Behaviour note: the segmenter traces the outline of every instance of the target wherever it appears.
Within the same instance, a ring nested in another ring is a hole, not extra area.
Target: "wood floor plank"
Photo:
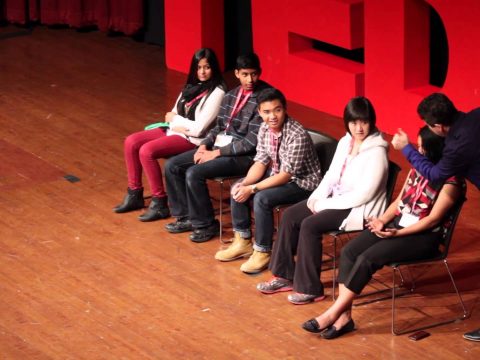
[[[71,30],[53,30],[37,26],[32,35],[0,40],[0,144],[9,144],[0,161],[0,179],[6,179],[8,184],[0,187],[0,359],[340,359],[349,358],[384,359],[478,359],[480,355],[478,344],[461,339],[464,332],[480,326],[480,251],[478,213],[479,195],[476,189],[469,187],[468,201],[460,218],[449,263],[472,315],[467,321],[430,329],[432,336],[414,343],[405,336],[395,337],[390,334],[390,301],[353,309],[358,330],[332,342],[302,331],[299,324],[323,311],[331,304],[330,298],[314,305],[294,306],[287,302],[285,293],[266,296],[255,291],[256,284],[269,278],[269,272],[250,277],[239,271],[240,261],[222,264],[212,257],[222,245],[217,239],[201,244],[190,243],[187,234],[170,235],[163,228],[171,219],[148,223],[138,221],[139,211],[120,215],[112,212],[112,207],[121,201],[127,187],[122,146],[124,137],[159,119],[170,110],[185,79],[185,75],[165,68],[163,49],[126,38],[111,38],[96,32],[81,34]],[[412,324],[430,320],[432,316],[449,316],[456,310],[454,293],[441,269],[420,269],[419,289],[415,295],[400,302],[400,320]],[[290,113],[309,127],[324,131],[338,138],[344,131],[342,120],[293,103],[288,105]],[[392,150],[389,155],[406,170],[407,164],[400,154]],[[329,296],[332,272],[326,271],[322,275]],[[69,173],[81,180],[72,184],[62,177]],[[27,181],[16,175],[21,168],[29,174]],[[379,279],[390,280],[390,272],[382,271]],[[406,171],[402,171],[399,182],[403,181]]]

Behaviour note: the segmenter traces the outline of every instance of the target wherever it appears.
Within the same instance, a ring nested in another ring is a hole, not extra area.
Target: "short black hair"
[[[432,94],[424,98],[419,104],[417,108],[417,112],[421,119],[425,121],[428,125],[433,126],[437,124],[448,126],[452,124],[456,115],[458,111],[452,101],[445,95],[441,93],[432,93]]]
[[[243,54],[237,57],[235,70],[246,69],[255,69],[259,71],[260,72],[261,70],[259,57],[254,53]]]
[[[345,128],[348,133],[350,133],[348,123],[354,121],[359,120],[363,120],[368,122],[370,126],[369,134],[372,134],[376,129],[376,114],[374,108],[372,104],[367,98],[362,96],[358,96],[351,99],[347,104],[344,110],[344,114],[343,116]]]
[[[257,97],[257,101],[259,108],[262,103],[269,101],[279,100],[285,109],[286,109],[286,99],[283,93],[279,90],[275,88],[267,88],[263,90],[262,90]]]
[[[444,145],[444,138],[432,132],[428,126],[425,126],[420,129],[419,134],[418,134],[422,141],[422,147],[424,151],[424,155],[434,164],[438,163],[442,156]]]

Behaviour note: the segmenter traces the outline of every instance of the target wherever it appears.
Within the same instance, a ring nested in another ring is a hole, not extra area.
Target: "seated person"
[[[170,233],[180,233],[194,230],[190,237],[193,242],[205,242],[219,234],[219,222],[215,220],[213,207],[211,203],[206,180],[215,177],[242,176],[246,174],[253,160],[257,141],[257,136],[261,121],[257,111],[257,94],[269,85],[259,79],[261,73],[260,62],[256,54],[238,56],[236,66],[235,75],[241,84],[226,94],[222,102],[215,127],[209,131],[206,137],[197,149],[188,151],[169,159],[165,166],[167,190],[171,213],[176,217],[176,221],[165,226]]]
[[[190,68],[186,83],[179,96],[173,109],[165,114],[165,121],[171,125],[167,132],[160,128],[142,131],[131,134],[124,141],[124,153],[127,171],[128,185],[127,193],[122,203],[116,206],[113,211],[117,213],[123,213],[144,208],[142,177],[142,170],[144,170],[152,192],[152,199],[148,210],[138,218],[142,221],[152,221],[165,218],[170,216],[167,200],[167,195],[164,188],[161,169],[157,159],[166,158],[193,149],[202,141],[202,137],[216,118],[223,98],[225,94],[226,88],[216,55],[211,49],[203,48],[196,51],[191,61]]]
[[[234,233],[233,242],[229,248],[216,252],[215,259],[222,261],[231,261],[252,254],[247,262],[241,265],[240,269],[246,273],[257,273],[267,268],[270,258],[274,226],[273,219],[273,210],[277,205],[295,203],[307,198],[320,182],[321,178],[320,164],[311,137],[301,124],[289,116],[286,111],[286,100],[283,94],[277,89],[270,88],[261,92],[257,98],[259,109],[259,113],[264,122],[261,126],[258,135],[257,150],[253,165],[249,170],[247,176],[233,185],[231,192],[231,210]],[[255,242],[252,250],[251,235],[250,199],[253,199],[253,205],[255,221]]]
[[[344,122],[347,133],[339,142],[330,167],[318,187],[309,198],[290,207],[284,212],[278,238],[274,245],[272,258],[269,267],[274,276],[270,281],[257,284],[257,290],[267,294],[295,289],[296,293],[288,295],[288,300],[294,304],[305,304],[324,299],[324,290],[320,278],[322,258],[322,234],[329,231],[341,229],[350,230],[362,230],[364,226],[364,219],[369,216],[378,216],[386,207],[386,188],[388,169],[388,161],[387,156],[388,144],[375,126],[376,118],[374,109],[369,100],[363,97],[356,97],[349,101],[344,111]]]
[[[304,323],[302,328],[311,332],[322,332],[321,336],[327,339],[332,339],[354,330],[355,326],[351,316],[352,303],[355,296],[360,293],[368,283],[374,273],[388,263],[415,260],[429,257],[437,253],[442,235],[450,223],[449,214],[454,205],[465,196],[465,182],[459,178],[453,177],[444,182],[430,182],[412,167],[401,192],[397,198],[379,218],[372,217],[368,220],[367,229],[345,246],[341,252],[339,272],[339,296],[333,305],[321,315]],[[426,125],[420,131],[418,141],[418,151],[436,164],[442,156],[443,139],[432,133]]]

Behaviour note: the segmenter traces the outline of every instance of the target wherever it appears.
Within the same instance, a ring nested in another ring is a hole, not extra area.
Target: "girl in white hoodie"
[[[344,121],[347,134],[340,139],[331,165],[318,187],[308,199],[290,207],[284,212],[278,238],[274,245],[272,257],[269,268],[274,276],[270,281],[258,284],[257,289],[263,293],[268,294],[295,289],[295,293],[289,295],[288,300],[295,304],[304,304],[325,299],[324,290],[320,278],[322,258],[322,234],[334,230],[364,230],[364,219],[373,216],[377,216],[384,211],[386,203],[386,185],[388,172],[387,143],[375,127],[376,118],[374,108],[366,97],[357,97],[350,100],[344,111]]]

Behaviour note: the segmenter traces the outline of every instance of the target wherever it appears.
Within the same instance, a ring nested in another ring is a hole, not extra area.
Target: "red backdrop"
[[[480,57],[480,48],[477,44],[480,33],[480,1],[473,0],[252,0],[252,16],[254,47],[262,62],[264,79],[283,91],[289,99],[307,106],[339,116],[349,98],[358,95],[365,95],[371,99],[377,111],[378,123],[382,130],[392,134],[398,127],[404,128],[411,136],[415,136],[422,122],[417,118],[416,107],[424,96],[434,91],[440,91],[449,95],[459,108],[467,110],[478,106],[480,93],[480,68],[477,61]],[[223,5],[221,0],[165,0],[167,67],[186,72],[193,51],[202,46],[212,46],[223,59]],[[447,76],[443,88],[429,85],[429,4],[440,16],[447,33],[449,57]],[[347,49],[365,48],[365,64],[348,60],[313,49],[313,39]]]

